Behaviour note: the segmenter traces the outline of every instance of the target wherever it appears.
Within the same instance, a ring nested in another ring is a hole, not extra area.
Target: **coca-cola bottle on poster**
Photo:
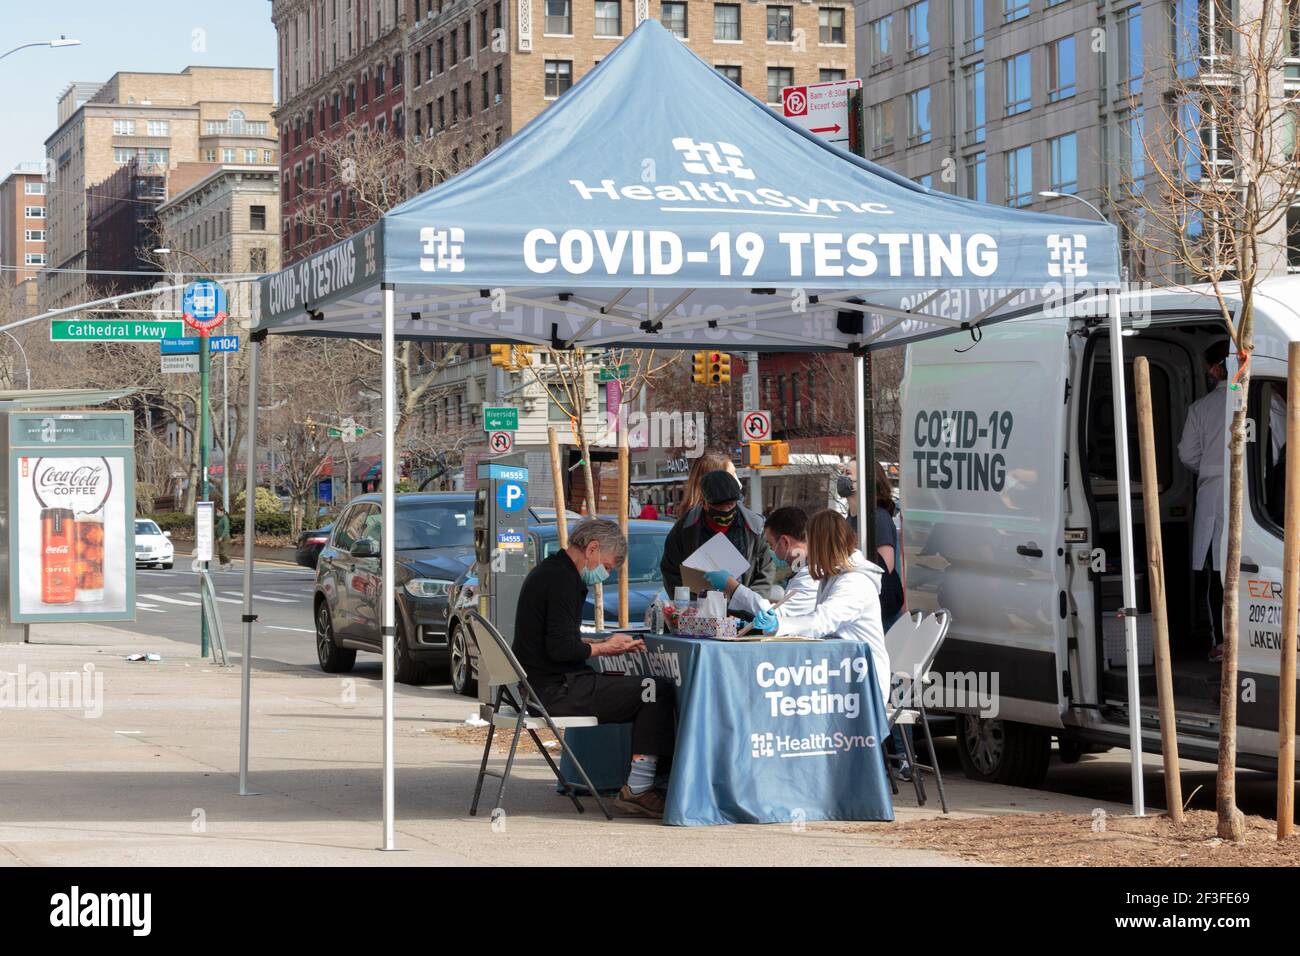
[[[76,596],[75,573],[76,551],[73,512],[65,508],[44,508],[40,514],[41,526],[40,565],[41,603],[48,605],[72,604]]]
[[[42,508],[43,561],[55,570],[49,578],[51,590],[58,600],[45,600],[47,572],[43,569],[42,586],[43,602],[91,604],[104,601],[105,594],[105,507],[112,493],[112,474],[105,458],[43,458],[36,460],[32,475],[32,489]],[[62,539],[56,535],[67,535],[66,587],[64,582]]]

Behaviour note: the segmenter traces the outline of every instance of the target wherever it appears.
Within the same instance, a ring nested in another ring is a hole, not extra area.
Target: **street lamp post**
[[[32,387],[30,364],[24,348],[20,340],[11,332],[5,331],[5,334],[9,336],[16,344],[23,358],[25,369],[27,390],[30,391]]]
[[[70,39],[65,36],[61,36],[56,40],[38,41],[22,44],[7,51],[0,55],[0,60],[20,50],[32,47],[47,46],[54,48],[80,45],[81,41],[74,39]]]

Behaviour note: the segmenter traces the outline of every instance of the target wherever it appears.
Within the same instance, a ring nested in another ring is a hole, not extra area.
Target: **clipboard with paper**
[[[749,569],[749,562],[736,548],[724,533],[718,532],[683,560],[680,570],[683,583],[696,595],[712,589],[705,577],[705,572],[722,570],[739,581]]]

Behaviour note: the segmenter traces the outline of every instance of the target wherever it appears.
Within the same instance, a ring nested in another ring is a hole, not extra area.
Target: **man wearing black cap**
[[[1211,648],[1209,659],[1214,662],[1222,661],[1223,609],[1220,548],[1223,524],[1224,455],[1228,409],[1227,369],[1228,341],[1222,340],[1209,347],[1203,356],[1209,391],[1189,407],[1178,450],[1183,465],[1197,474],[1192,550],[1192,561],[1200,592],[1204,597],[1211,627]]]
[[[746,557],[750,567],[739,582],[762,597],[767,597],[776,576],[771,553],[763,534],[764,519],[740,503],[741,488],[737,479],[728,472],[720,470],[707,473],[701,480],[701,491],[705,504],[691,509],[681,517],[667,535],[661,565],[664,587],[669,595],[683,583],[680,568],[683,561],[717,533],[724,533],[740,554]]]

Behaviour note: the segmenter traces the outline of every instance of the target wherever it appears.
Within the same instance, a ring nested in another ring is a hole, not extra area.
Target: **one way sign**
[[[769,411],[761,410],[749,410],[741,413],[739,428],[742,441],[768,441],[771,437],[771,417]]]
[[[803,86],[785,87],[782,92],[783,115],[790,121],[816,134],[825,140],[847,149],[849,141],[849,113],[850,93],[861,88],[861,79],[850,79]]]

